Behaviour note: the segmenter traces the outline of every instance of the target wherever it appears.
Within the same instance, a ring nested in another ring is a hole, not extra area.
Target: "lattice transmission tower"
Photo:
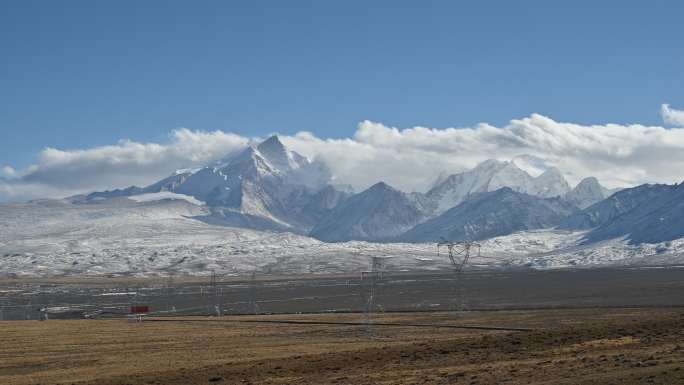
[[[453,268],[454,280],[454,287],[453,300],[456,304],[452,310],[461,311],[465,309],[465,295],[463,285],[463,278],[462,273],[473,252],[477,252],[476,256],[480,257],[481,244],[470,241],[450,241],[443,238],[437,244],[437,256],[440,257],[440,249],[446,247],[451,264]]]
[[[372,256],[370,263],[370,270],[361,272],[362,283],[365,287],[364,316],[364,322],[366,330],[369,334],[372,332],[372,315],[376,306],[377,285],[379,280],[383,279],[383,272],[385,265],[385,258],[376,256]]]

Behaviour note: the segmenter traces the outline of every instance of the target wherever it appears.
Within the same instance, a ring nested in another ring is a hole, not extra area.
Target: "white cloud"
[[[40,198],[63,197],[77,194],[83,190],[74,190],[41,183],[32,183],[19,180],[11,180],[0,178],[0,202],[7,201],[23,201]]]
[[[200,166],[243,148],[248,143],[249,139],[231,133],[194,131],[185,128],[172,131],[169,143],[164,144],[150,143],[140,143],[128,140],[123,140],[114,145],[74,150],[63,150],[52,148],[45,148],[39,155],[39,162],[21,171],[17,171],[7,165],[3,170],[6,179],[0,178],[0,200],[28,199],[49,196],[65,196],[73,193],[138,185],[145,185],[154,180],[166,176],[177,168]]]
[[[560,123],[539,114],[534,114],[529,117],[512,121],[502,128],[481,124],[471,128],[453,128],[439,129],[420,127],[399,129],[368,121],[361,122],[353,139],[331,140],[319,139],[308,133],[285,139],[288,145],[309,156],[318,156],[326,160],[340,180],[362,188],[381,179],[404,190],[418,189],[425,186],[443,170],[452,173],[473,167],[479,162],[492,158],[507,160],[524,155],[526,159],[537,159],[537,165],[555,166],[564,171],[570,182],[575,183],[587,176],[596,176],[605,184],[612,187],[621,187],[649,182],[674,182],[684,180],[684,131],[638,125],[625,126],[613,124],[585,126],[569,123]]]
[[[472,167],[489,158],[524,161],[531,167],[554,166],[564,171],[569,182],[576,183],[585,176],[595,176],[608,187],[620,187],[655,182],[670,183],[684,181],[684,129],[670,129],[637,125],[626,126],[614,124],[584,126],[578,124],[557,122],[537,113],[525,118],[513,120],[501,128],[484,123],[473,127],[440,129],[421,127],[400,129],[369,121],[361,122],[352,138],[327,140],[306,132],[280,137],[287,146],[305,155],[326,162],[332,171],[336,182],[350,184],[359,190],[381,180],[406,191],[422,189],[442,172],[455,173]],[[168,143],[142,143],[122,141],[114,145],[77,150],[46,149],[41,152],[38,163],[24,170],[4,169],[5,179],[0,178],[0,200],[68,195],[72,193],[148,184],[169,174],[176,169],[204,165],[243,148],[254,139],[220,131],[206,132],[181,129],[172,132]],[[674,116],[681,112],[664,106],[663,110]]]
[[[4,167],[0,168],[0,174],[8,178],[12,178],[16,176],[16,174],[17,174],[15,169],[9,166],[2,166]]]
[[[684,127],[684,111],[671,108],[669,104],[663,104],[661,107],[661,115],[663,120],[666,124],[670,124],[679,127]]]

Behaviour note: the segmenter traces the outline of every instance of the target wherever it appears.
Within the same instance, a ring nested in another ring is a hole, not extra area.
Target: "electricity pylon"
[[[372,313],[374,310],[375,304],[377,280],[382,279],[382,273],[384,266],[384,258],[375,256],[371,257],[370,270],[361,272],[361,277],[363,282],[367,283],[367,289],[364,307],[364,323],[366,327],[366,331],[370,334],[372,331]]]
[[[453,310],[463,310],[465,306],[462,277],[462,273],[471,256],[471,251],[477,250],[477,257],[481,256],[480,255],[481,244],[469,241],[459,241],[457,242],[449,241],[442,237],[440,237],[441,241],[437,243],[437,256],[440,257],[440,248],[445,247],[447,248],[450,261],[453,267],[453,271],[455,283],[454,291],[455,289],[454,301],[458,302]]]
[[[481,245],[477,243],[469,241],[461,241],[455,242],[447,240],[440,236],[441,241],[437,243],[437,256],[440,257],[440,247],[446,247],[448,251],[448,255],[453,266],[456,272],[460,273],[468,262],[471,254],[471,249],[477,249],[477,255],[479,258]]]

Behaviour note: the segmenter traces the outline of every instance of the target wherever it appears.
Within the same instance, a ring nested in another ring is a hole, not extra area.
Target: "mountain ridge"
[[[443,238],[453,241],[474,240],[480,240],[508,234],[519,231],[553,227],[559,223],[565,218],[578,210],[575,206],[558,198],[542,198],[528,194],[515,191],[508,187],[503,187],[497,190],[478,194],[441,214],[421,223],[395,239],[403,242],[437,242]]]
[[[389,239],[418,224],[425,216],[407,194],[396,189],[383,182],[379,182],[360,193],[353,195],[342,202],[325,217],[311,230],[310,235],[323,241],[336,242],[354,240],[380,241]]]
[[[503,187],[508,187],[515,191],[546,198],[564,195],[571,190],[567,182],[558,168],[550,168],[535,178],[519,167],[512,161],[502,161],[491,159],[482,162],[472,169],[445,177],[440,183],[436,183],[425,195],[434,202],[430,208],[432,215],[438,215],[468,199],[471,195],[493,191]]]
[[[253,144],[212,164],[193,170],[181,170],[144,188],[132,186],[125,189],[92,193],[86,196],[85,201],[119,198],[165,191],[190,197],[206,204],[209,212],[198,219],[214,224],[263,230],[287,231],[299,234],[308,234],[324,241],[338,241],[355,240],[382,241],[395,238],[461,204],[486,193],[508,188],[513,192],[541,199],[556,198],[583,208],[595,203],[606,190],[593,178],[587,178],[571,189],[560,170],[554,167],[546,167],[536,178],[519,167],[515,161],[485,160],[472,169],[438,178],[431,189],[424,193],[408,193],[400,191],[383,182],[379,182],[356,194],[339,190],[331,183],[333,175],[324,163],[311,160],[289,149],[274,135],[259,143]],[[507,226],[512,230],[519,227]]]

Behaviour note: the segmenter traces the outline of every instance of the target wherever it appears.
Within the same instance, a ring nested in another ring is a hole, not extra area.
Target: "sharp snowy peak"
[[[612,192],[600,185],[599,181],[593,177],[584,178],[574,189],[564,195],[564,199],[582,209],[586,208],[610,196]]]
[[[287,149],[275,135],[256,146],[249,146],[236,155],[230,155],[211,165],[195,171],[182,171],[144,188],[132,187],[127,190],[90,194],[101,199],[167,191],[191,197],[207,204],[211,210],[211,214],[203,218],[207,222],[226,225],[265,229],[291,230],[297,232],[306,232],[313,226],[313,222],[328,213],[325,204],[316,200],[335,200],[317,193],[326,188],[331,178],[330,170],[320,162],[311,162],[307,158]],[[308,208],[315,211],[308,214]]]
[[[278,137],[274,135],[269,138],[257,146],[258,151],[270,164],[277,172],[284,174],[309,164],[309,160],[297,153],[289,150],[281,143]]]
[[[547,198],[564,196],[566,194],[571,190],[569,185],[558,168],[552,167],[543,172],[542,174],[532,180],[530,188],[525,192],[531,195]]]
[[[180,192],[202,199],[194,194],[201,194],[209,205],[221,208],[214,211],[215,215],[225,220],[224,224],[263,228],[270,228],[264,224],[263,220],[274,222],[274,228],[288,229],[296,231],[305,230],[312,225],[299,221],[307,215],[298,215],[297,210],[302,206],[301,201],[314,198],[316,191],[312,191],[305,185],[299,186],[296,179],[289,176],[301,170],[314,170],[319,176],[315,184],[323,185],[326,174],[318,168],[312,167],[310,162],[305,157],[287,150],[275,135],[256,147],[248,147],[221,169],[207,168],[190,177],[182,187]],[[298,200],[291,200],[293,191],[297,191]],[[209,179],[207,184],[203,179]],[[195,191],[199,187],[202,191]],[[243,218],[244,214],[250,218]],[[193,180],[197,175],[197,181]]]
[[[282,207],[275,196],[277,192],[279,171],[271,163],[258,149],[249,146],[222,168],[214,167],[205,167],[194,173],[172,191],[181,194],[191,196],[211,206],[221,208],[215,211],[216,216],[221,217],[227,225],[239,225],[251,227],[257,224],[263,226],[262,221],[252,219],[248,221],[241,217],[245,215],[252,217],[260,218],[274,223],[274,227],[288,228],[286,216]]]
[[[507,162],[502,162],[494,160],[489,160],[480,164],[471,170],[456,174],[451,175],[443,179],[443,181],[435,186],[427,192],[426,196],[428,200],[433,202],[432,212],[436,214],[441,213],[462,202],[472,195],[488,191],[494,186],[501,187],[502,184],[508,184],[510,188],[519,189],[521,183],[525,184],[530,180],[529,176],[521,170],[517,171],[515,166],[511,167]]]
[[[513,233],[517,231],[552,227],[559,223],[577,210],[574,206],[557,198],[542,198],[514,191],[510,188],[505,187],[498,190],[479,194],[438,216],[418,225],[398,238],[402,242],[437,242],[442,237],[453,241],[468,240],[480,240]]]
[[[378,241],[392,238],[411,228],[423,220],[425,216],[408,195],[391,187],[381,181],[366,190],[350,197],[340,204],[313,228],[310,235],[320,240],[336,242],[351,240],[361,240]]]
[[[464,201],[473,195],[485,192],[494,191],[506,186],[514,191],[542,197],[552,197],[561,196],[570,191],[568,184],[558,169],[552,168],[548,169],[538,177],[533,177],[519,167],[513,162],[493,160],[487,160],[471,170],[451,175],[429,190],[426,195],[432,206],[430,211],[434,214],[439,214]]]

